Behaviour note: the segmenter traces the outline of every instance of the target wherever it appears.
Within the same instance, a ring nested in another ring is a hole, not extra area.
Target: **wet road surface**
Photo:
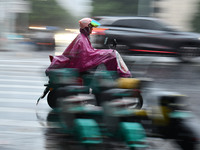
[[[51,110],[48,106],[45,98],[40,102],[38,106],[35,105],[38,98],[42,93],[44,88],[44,84],[48,82],[44,75],[44,70],[49,64],[48,56],[50,52],[32,53],[22,53],[0,52],[0,113],[1,111],[0,120],[0,149],[5,150],[28,150],[26,149],[35,150],[61,150],[70,149],[75,150],[80,149],[84,149],[81,145],[74,141],[73,138],[62,133],[54,120],[51,120]],[[200,116],[199,106],[200,78],[199,74],[200,72],[200,61],[196,63],[188,64],[177,63],[174,59],[169,59],[169,63],[166,58],[164,62],[152,62],[151,60],[145,61],[137,60],[141,58],[136,58],[136,62],[127,63],[134,77],[146,77],[155,79],[152,86],[156,88],[179,92],[188,96],[188,104],[190,109],[198,116]],[[180,150],[173,142],[173,140],[166,140],[158,138],[148,139],[150,147],[149,149],[160,150]],[[97,149],[121,149],[129,149],[124,144],[113,142],[109,142],[105,145],[94,148]]]

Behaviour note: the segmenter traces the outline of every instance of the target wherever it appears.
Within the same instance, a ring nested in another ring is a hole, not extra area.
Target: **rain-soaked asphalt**
[[[36,52],[38,53],[30,52],[0,52],[0,121],[0,149],[3,150],[68,150],[75,150],[84,149],[84,147],[77,142],[70,136],[57,127],[57,114],[52,113],[46,102],[46,98],[40,102],[38,106],[35,105],[37,98],[41,95],[44,88],[43,86],[47,81],[43,73],[44,70],[49,64],[48,56],[49,52]],[[154,80],[150,86],[155,90],[160,90],[178,92],[188,96],[186,101],[189,110],[190,110],[197,116],[196,119],[200,120],[200,113],[199,109],[200,103],[199,99],[200,87],[200,60],[198,59],[193,63],[185,64],[187,63],[180,63],[173,58],[139,57],[132,57],[131,61],[126,61],[129,68],[131,70],[134,77],[141,77],[150,78]],[[169,140],[158,138],[148,138],[149,150],[179,150],[176,144],[174,144],[173,140]],[[113,141],[90,149],[107,149],[120,150],[129,149],[122,143]],[[148,107],[151,102],[144,102],[144,107]]]

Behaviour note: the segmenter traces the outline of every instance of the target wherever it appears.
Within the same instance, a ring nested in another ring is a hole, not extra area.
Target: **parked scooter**
[[[158,128],[159,133],[163,135],[168,138],[175,139],[175,142],[184,150],[196,150],[200,148],[196,147],[200,144],[200,132],[199,130],[197,118],[195,118],[193,113],[187,109],[185,102],[186,98],[187,97],[176,93],[166,93],[161,95],[163,96],[159,96],[159,104],[161,113],[163,117],[160,122],[164,122],[161,124],[156,121],[156,117],[154,117],[154,122],[155,124]],[[196,125],[196,126],[193,125],[197,124]]]
[[[100,107],[93,105],[89,105],[89,101],[94,101],[95,97],[91,95],[86,95],[82,94],[76,95],[68,95],[58,98],[58,109],[53,109],[58,112],[60,126],[67,134],[71,134],[77,138],[80,143],[95,144],[102,144],[107,141],[108,142],[114,140],[120,141],[126,144],[131,149],[137,148],[144,149],[149,147],[146,137],[154,138],[173,139],[174,142],[179,145],[182,150],[198,150],[199,138],[200,140],[198,125],[194,126],[196,122],[190,120],[195,119],[190,111],[187,110],[184,103],[185,96],[172,92],[165,92],[155,91],[151,97],[153,99],[157,102],[157,105],[143,109],[136,109],[131,107],[135,101],[128,99],[123,99],[112,96],[113,92],[107,92],[104,98],[109,97],[109,101],[103,101]],[[69,88],[58,89],[62,91],[66,90],[68,92]],[[95,130],[95,134],[89,130],[92,128]]]
[[[91,97],[87,95],[73,95],[64,97],[58,99],[58,107],[57,112],[59,120],[58,122],[61,128],[64,133],[72,135],[77,141],[88,148],[97,145],[103,145],[112,141],[116,143],[121,143],[130,148],[128,149],[134,150],[138,149],[143,150],[147,148],[146,137],[145,131],[143,127],[140,123],[136,122],[130,122],[123,120],[119,120],[124,117],[127,117],[127,114],[129,114],[129,118],[131,118],[130,112],[134,109],[128,106],[132,106],[134,102],[130,100],[118,99],[110,99],[110,101],[104,102],[101,107],[96,106],[92,105],[88,105],[88,102],[93,100],[94,97]]]
[[[199,121],[194,116],[192,112],[187,109],[185,102],[186,96],[184,96],[178,93],[165,91],[163,92],[159,91],[155,91],[150,95],[150,99],[153,99],[158,104],[154,104],[150,107],[147,108],[149,109],[144,110],[143,114],[137,115],[139,114],[135,113],[136,115],[134,116],[141,116],[136,118],[140,120],[137,122],[141,122],[146,131],[147,136],[150,137],[155,137],[167,139],[173,139],[177,145],[179,145],[181,149],[186,150],[197,150],[199,149],[198,145],[200,144],[200,134]]]

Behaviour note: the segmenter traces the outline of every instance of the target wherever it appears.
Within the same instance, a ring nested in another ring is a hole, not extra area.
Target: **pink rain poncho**
[[[51,59],[51,63],[49,67],[47,68],[46,73],[48,73],[48,71],[52,69],[65,68],[78,68],[80,72],[83,72],[96,67],[97,66],[101,64],[105,65],[107,70],[113,71],[117,71],[120,77],[131,77],[131,76],[130,72],[119,54],[116,50],[110,49],[94,49],[91,45],[90,41],[89,40],[89,34],[85,31],[87,30],[80,29],[80,34],[77,35],[77,36],[65,50],[62,55],[56,56],[55,56]]]

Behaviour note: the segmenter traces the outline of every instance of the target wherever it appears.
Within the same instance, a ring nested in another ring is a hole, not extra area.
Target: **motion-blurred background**
[[[68,0],[0,0],[0,48],[4,50],[19,49],[26,47],[28,43],[31,50],[30,45],[48,46],[48,49],[53,49],[56,45],[58,50],[61,45],[67,46],[66,43],[68,43],[76,36],[78,27],[78,20],[83,17],[108,16],[146,16],[159,18],[172,25],[184,31],[189,31],[200,32],[200,19],[199,21],[200,13],[200,2],[197,0],[182,0],[181,2],[177,0],[115,0]]]

